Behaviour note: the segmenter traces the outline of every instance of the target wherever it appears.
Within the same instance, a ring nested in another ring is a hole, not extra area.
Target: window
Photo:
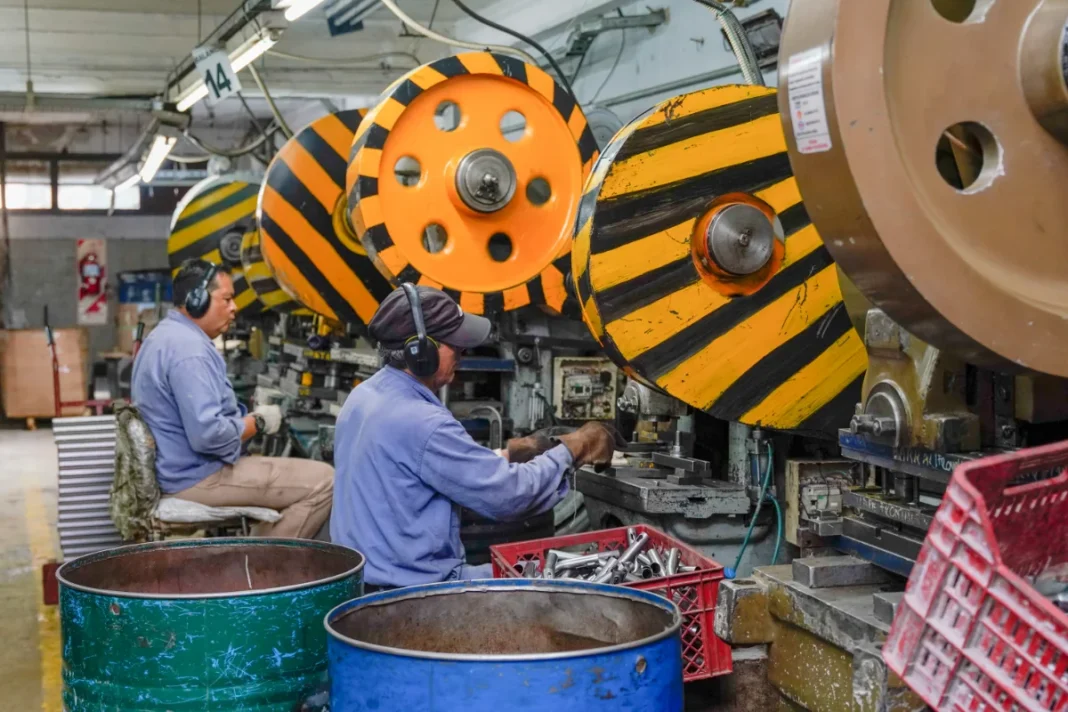
[[[6,177],[7,183],[4,196],[4,200],[9,210],[32,209],[48,209],[52,207],[50,168],[48,162],[31,160],[9,160],[6,167]]]
[[[61,210],[109,210],[112,206],[112,190],[94,184],[96,177],[107,165],[102,163],[82,161],[64,160],[59,163],[59,183],[57,193],[57,207]],[[115,193],[114,198],[114,210],[139,210],[141,193],[140,188],[134,187]]]

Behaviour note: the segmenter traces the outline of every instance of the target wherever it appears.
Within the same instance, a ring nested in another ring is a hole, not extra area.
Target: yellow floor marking
[[[43,599],[43,590],[40,583],[41,567],[47,562],[58,558],[52,518],[48,516],[39,484],[31,474],[24,477],[25,517],[35,578],[35,588],[38,606],[38,634],[41,676],[41,712],[61,712],[61,661],[59,631],[59,615],[58,606],[45,606]]]

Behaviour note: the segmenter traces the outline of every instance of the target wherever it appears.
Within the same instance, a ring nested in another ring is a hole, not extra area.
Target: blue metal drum
[[[679,610],[672,602],[647,592],[587,582],[506,579],[448,582],[377,593],[338,606],[326,616],[332,712],[518,712],[529,710],[556,712],[598,712],[603,711],[680,712],[684,709]]]

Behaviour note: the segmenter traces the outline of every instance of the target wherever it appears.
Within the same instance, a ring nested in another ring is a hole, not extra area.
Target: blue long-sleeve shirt
[[[226,363],[205,332],[179,311],[173,310],[146,338],[135,360],[132,378],[132,401],[138,407],[156,442],[156,470],[161,491],[166,494],[176,493],[195,485],[227,464],[234,464],[240,455],[246,408],[240,404],[226,375]]]
[[[409,374],[387,366],[352,391],[340,412],[335,433],[335,488],[330,530],[332,541],[360,550],[366,556],[365,581],[375,585],[405,586],[459,578],[465,552],[459,536],[461,505],[493,520],[514,520],[549,510],[569,491],[565,472],[572,462],[572,455],[563,444],[525,464],[513,464],[490,449],[478,445],[431,391]]]

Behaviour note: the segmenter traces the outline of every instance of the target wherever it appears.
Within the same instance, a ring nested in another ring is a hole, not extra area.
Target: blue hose
[[[771,442],[769,440],[766,444],[768,449],[768,462],[765,473],[758,500],[756,509],[750,523],[733,567],[725,571],[726,578],[734,578],[740,565],[761,510],[762,505],[765,499],[770,481],[773,467],[773,450]]]
[[[771,562],[772,565],[776,565],[777,563],[783,539],[784,521],[782,509],[780,504],[775,497],[768,494],[767,499],[775,506],[777,517],[777,531],[776,542],[773,556]]]

